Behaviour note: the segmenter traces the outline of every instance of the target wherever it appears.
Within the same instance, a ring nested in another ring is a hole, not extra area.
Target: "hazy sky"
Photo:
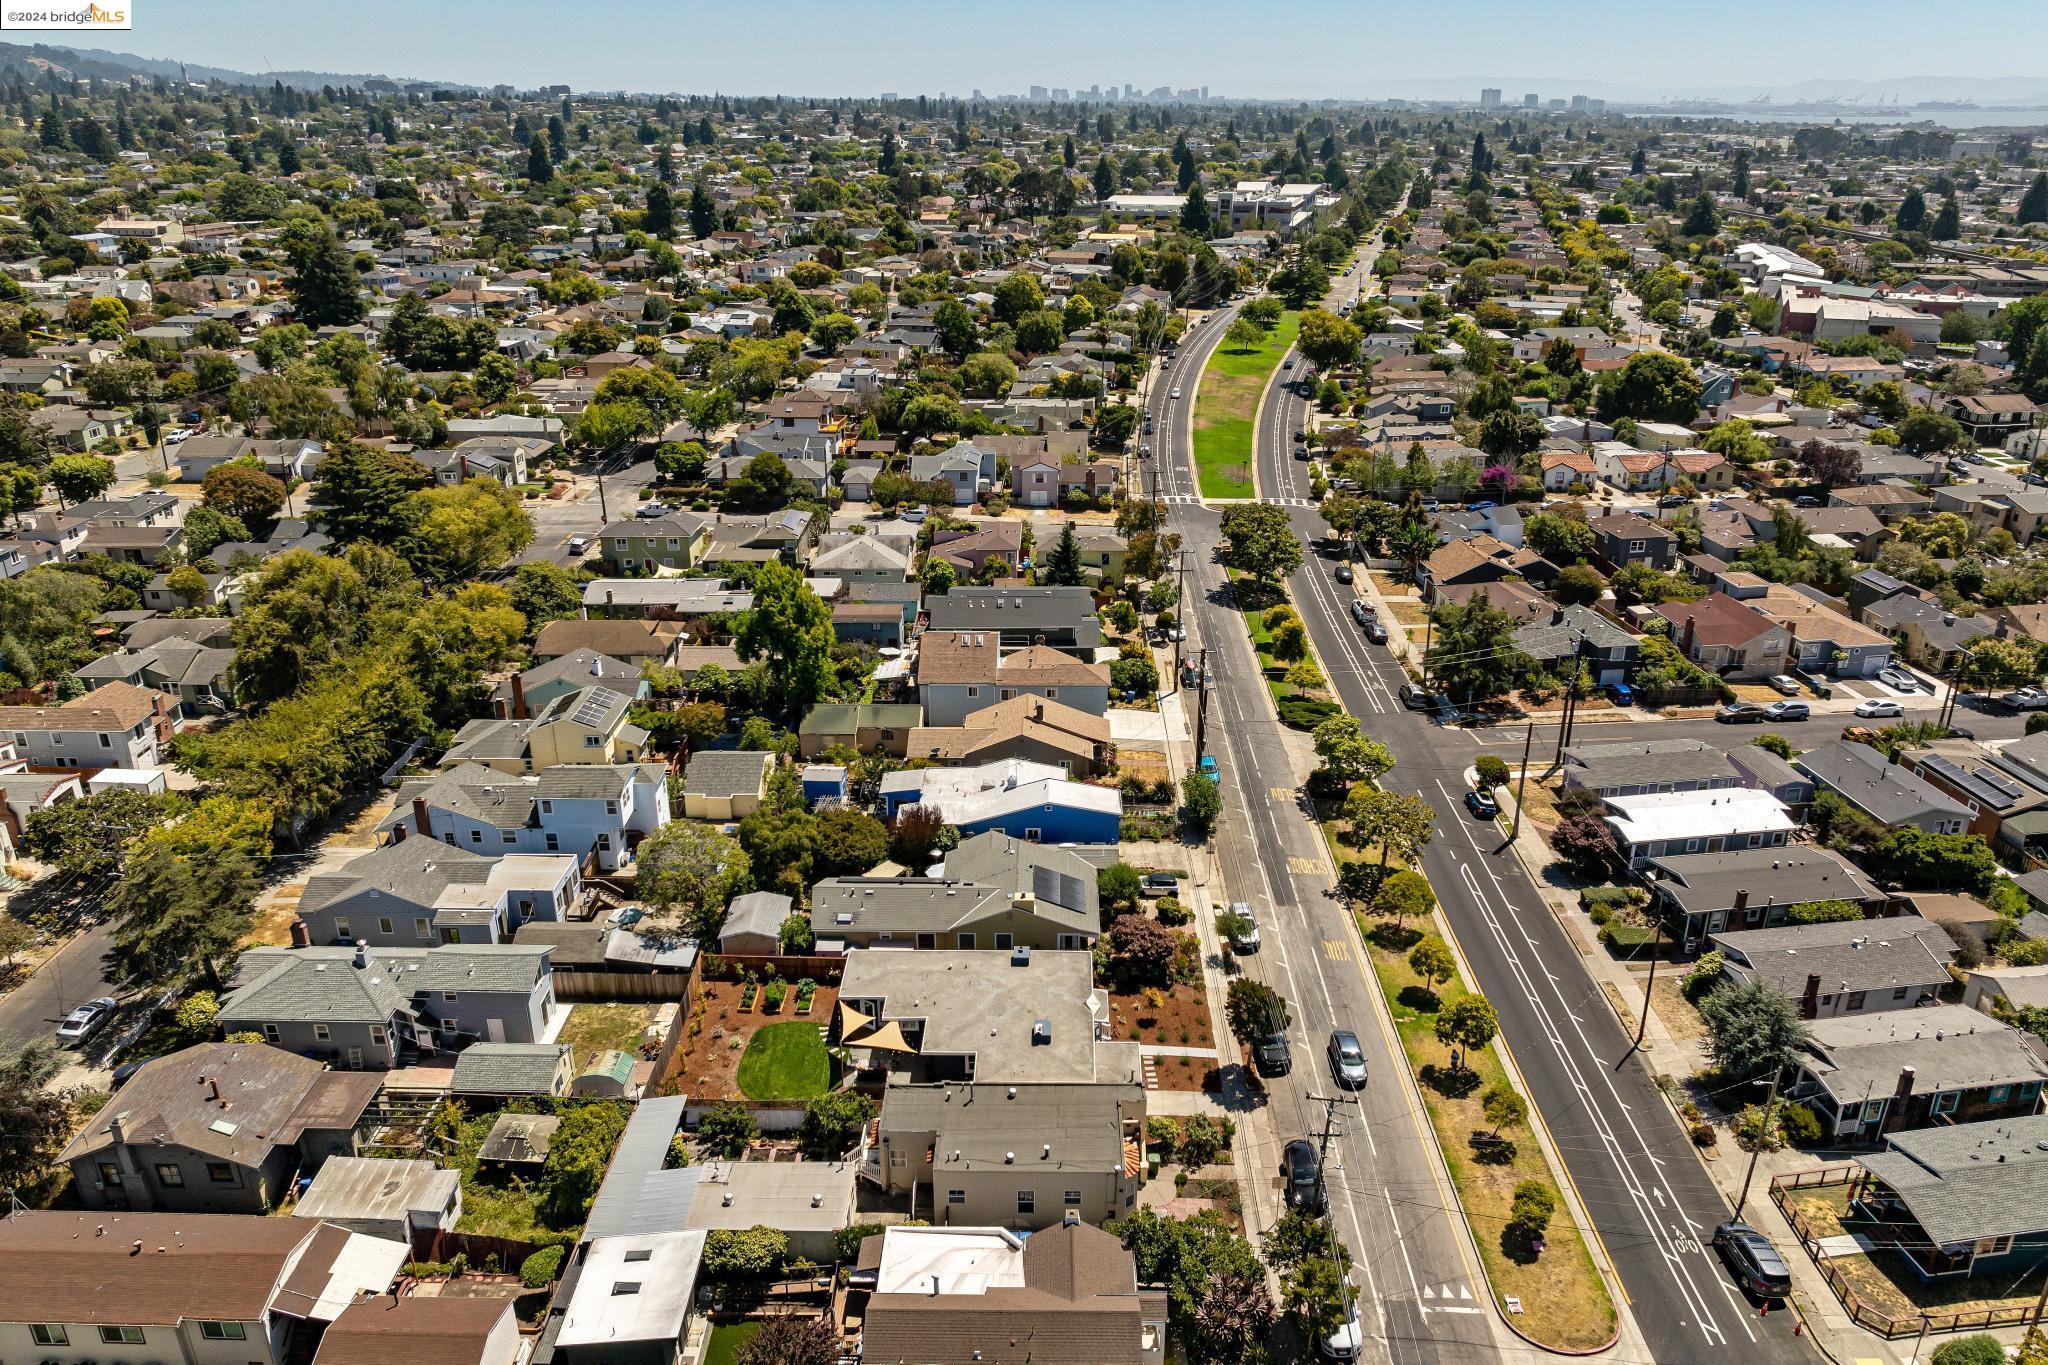
[[[1650,99],[1712,87],[1784,88],[1812,78],[2036,76],[2048,44],[2048,5],[2038,0],[1977,0],[1954,27],[1940,10],[1896,0],[1732,0],[1680,5],[1670,0],[1584,0],[1557,6],[1510,0],[1387,3],[1383,0],[1300,0],[1280,4],[1227,0],[887,0],[864,4],[815,0],[651,0],[620,6],[581,0],[289,0],[262,6],[239,0],[136,0],[133,33],[96,35],[87,45],[250,70],[307,69],[530,86],[563,82],[581,89],[757,93],[1022,93],[1027,86],[1168,85],[1255,97],[1474,96],[1482,84],[1561,95],[1571,90]]]

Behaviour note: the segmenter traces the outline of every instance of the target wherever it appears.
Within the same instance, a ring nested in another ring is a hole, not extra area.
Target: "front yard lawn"
[[[752,1036],[740,1060],[737,1077],[739,1088],[752,1100],[807,1100],[824,1095],[830,1081],[830,1059],[816,1023],[796,1021],[765,1026]]]

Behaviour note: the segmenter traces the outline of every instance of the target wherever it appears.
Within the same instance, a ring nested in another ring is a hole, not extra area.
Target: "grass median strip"
[[[1460,977],[1426,979],[1409,960],[1419,945],[1434,940],[1432,920],[1400,922],[1360,912],[1357,917],[1373,974],[1387,1004],[1409,1064],[1417,1076],[1424,1105],[1495,1294],[1505,1312],[1508,1297],[1519,1299],[1522,1312],[1511,1319],[1516,1328],[1541,1345],[1567,1351],[1595,1350],[1612,1340],[1616,1325],[1616,1310],[1583,1238],[1561,1201],[1539,1239],[1518,1236],[1512,1224],[1517,1190],[1532,1182],[1555,1192],[1557,1179],[1526,1120],[1488,1114],[1487,1096],[1509,1088],[1505,1066],[1495,1044],[1466,1051],[1462,1066],[1452,1069],[1450,1048],[1437,1039],[1438,1016],[1469,993]],[[1339,862],[1378,861],[1375,852],[1350,848],[1339,836],[1342,821],[1330,820],[1325,827],[1330,849]]]
[[[1299,326],[1299,314],[1290,311],[1250,350],[1235,350],[1226,341],[1213,353],[1205,369],[1196,396],[1193,430],[1193,447],[1202,498],[1248,498],[1253,496],[1254,428],[1256,412],[1269,377],[1293,343]]]

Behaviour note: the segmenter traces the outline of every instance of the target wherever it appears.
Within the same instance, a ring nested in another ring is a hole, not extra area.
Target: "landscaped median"
[[[1299,327],[1299,313],[1289,311],[1249,349],[1235,349],[1229,340],[1218,345],[1205,368],[1195,398],[1192,442],[1201,497],[1218,499],[1254,497],[1254,432],[1256,413],[1270,377],[1293,343]]]
[[[1514,1330],[1541,1347],[1566,1352],[1595,1352],[1613,1344],[1619,1328],[1616,1308],[1584,1238],[1557,1191],[1557,1177],[1531,1125],[1527,1103],[1515,1089],[1496,1039],[1497,1026],[1491,1006],[1467,987],[1435,915],[1435,891],[1397,852],[1421,846],[1424,810],[1402,820],[1402,811],[1376,808],[1416,804],[1413,799],[1387,796],[1365,781],[1354,788],[1360,800],[1322,803],[1319,810],[1327,843],[1356,913],[1366,956],[1393,1022],[1501,1314]],[[1263,614],[1279,603],[1238,604],[1264,665],[1284,620],[1269,625]],[[1385,832],[1391,851],[1355,835],[1348,808]]]
[[[1529,1124],[1526,1104],[1515,1091],[1487,1021],[1492,1013],[1465,984],[1429,913],[1435,897],[1422,877],[1390,859],[1386,891],[1375,899],[1386,914],[1359,908],[1357,918],[1370,966],[1390,1012],[1502,1315],[1515,1330],[1545,1348],[1578,1352],[1599,1350],[1614,1341],[1617,1311],[1580,1231],[1557,1195],[1556,1177]],[[1355,863],[1377,876],[1378,852],[1349,845],[1349,822],[1337,813],[1324,822],[1327,841],[1340,867]],[[1440,1024],[1449,1020],[1448,1035],[1463,1030],[1476,1047],[1440,1039]],[[1508,1299],[1519,1300],[1520,1313],[1509,1312]]]

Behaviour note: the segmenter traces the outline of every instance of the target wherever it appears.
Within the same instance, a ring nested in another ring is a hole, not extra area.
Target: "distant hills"
[[[0,43],[0,72],[19,72],[33,79],[51,71],[74,78],[125,81],[133,77],[180,79],[181,67],[179,62],[98,49],[76,49],[43,44],[25,45]],[[464,83],[360,73],[339,73],[299,70],[282,70],[259,74],[188,62],[183,67],[183,76],[193,81],[267,87],[275,82],[301,89],[348,86],[467,90],[478,88]]]

